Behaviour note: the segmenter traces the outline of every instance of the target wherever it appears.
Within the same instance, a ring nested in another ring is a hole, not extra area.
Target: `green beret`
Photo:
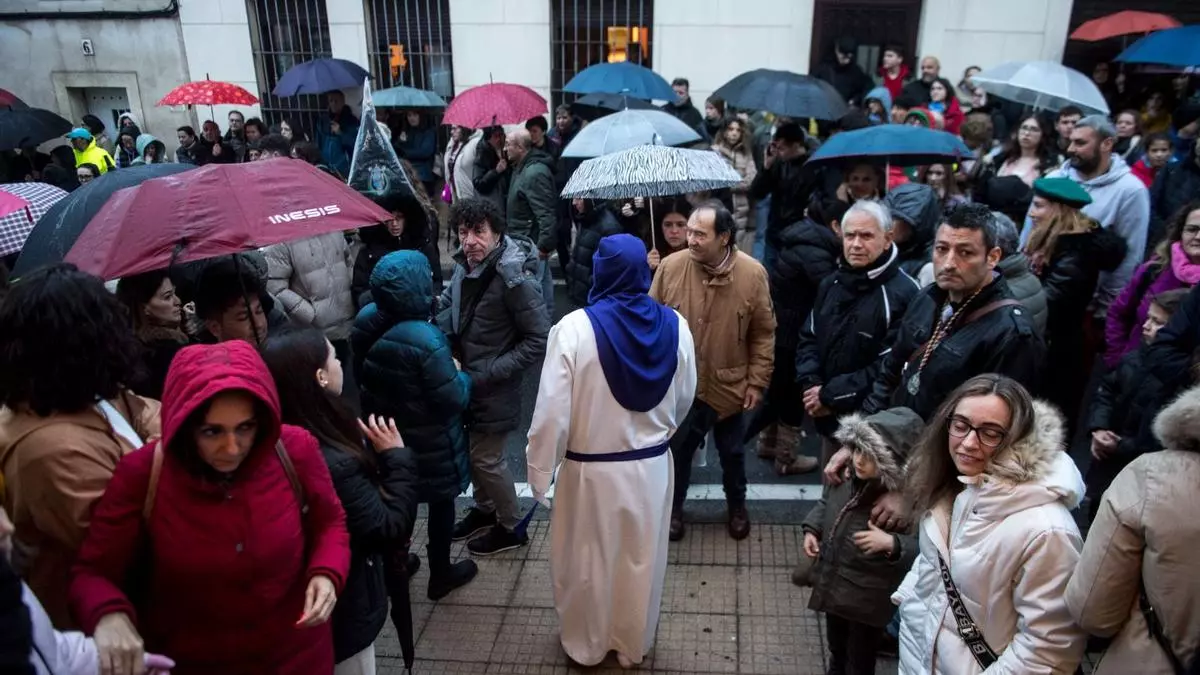
[[[1093,200],[1084,188],[1078,183],[1067,178],[1038,178],[1033,185],[1034,194],[1045,199],[1078,209],[1090,204]]]

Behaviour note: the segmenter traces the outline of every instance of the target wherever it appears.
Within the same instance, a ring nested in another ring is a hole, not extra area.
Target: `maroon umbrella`
[[[211,164],[191,171],[155,178],[116,192],[88,223],[64,259],[106,280],[166,267],[172,264],[199,260],[382,222],[391,218],[390,214],[343,183],[306,162],[286,157],[240,164]]]
[[[530,88],[520,85],[504,83],[494,83],[480,86],[469,89],[455,96],[443,115],[443,124],[457,125],[475,129],[498,125],[522,123],[547,112],[547,104],[545,99]]]

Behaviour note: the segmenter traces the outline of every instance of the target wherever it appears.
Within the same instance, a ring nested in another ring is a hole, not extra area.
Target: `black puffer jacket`
[[[472,429],[487,433],[507,432],[518,428],[520,408],[519,388],[525,371],[540,363],[544,356],[550,324],[536,271],[538,267],[537,251],[532,241],[522,237],[505,235],[496,249],[476,268],[469,271],[461,251],[455,255],[457,264],[451,279],[439,300],[438,325],[454,344],[464,371],[471,377],[472,391],[468,424]]]
[[[375,266],[381,258],[389,253],[400,250],[417,250],[423,253],[429,262],[433,276],[433,285],[435,297],[442,291],[443,278],[438,245],[432,236],[433,229],[428,224],[436,222],[437,214],[417,208],[412,215],[405,216],[405,229],[399,238],[392,236],[384,223],[359,229],[359,237],[363,244],[356,257],[353,268],[351,290],[356,308],[360,309],[371,303],[370,276]]]
[[[1166,233],[1166,223],[1178,211],[1191,201],[1200,198],[1200,157],[1194,154],[1183,161],[1168,164],[1159,171],[1150,190],[1151,217],[1147,239],[1147,253],[1154,248]]]
[[[417,252],[403,251],[384,257],[372,275],[372,294],[377,300],[360,311],[350,332],[356,380],[361,388],[363,412],[394,418],[407,446],[414,452],[420,481],[419,496],[423,503],[451,499],[462,493],[469,481],[468,445],[463,420],[470,401],[470,378],[455,368],[448,339],[430,322],[433,298],[427,263]]]
[[[919,350],[931,337],[942,306],[947,299],[946,293],[935,284],[920,292],[910,304],[891,349],[882,356],[872,391],[861,407],[868,414],[895,406],[908,407],[927,420],[954,389],[973,376],[989,372],[1002,374],[1013,378],[1035,393],[1039,391],[1040,375],[1046,362],[1044,345],[1029,322],[1026,309],[1020,305],[1003,307],[989,312],[970,323],[965,323],[966,315],[932,353],[920,376],[916,394],[909,392],[911,380],[917,371],[922,354]],[[998,277],[975,297],[966,313],[996,301],[1013,299],[1005,281]]]
[[[624,232],[623,226],[608,205],[601,202],[588,205],[588,210],[574,219],[578,229],[570,261],[567,266],[567,289],[569,298],[579,308],[587,305],[593,277],[593,256],[602,238]]]
[[[910,304],[920,292],[917,282],[902,271],[897,264],[898,251],[894,245],[872,268],[856,269],[844,264],[833,274],[824,278],[820,284],[812,311],[802,327],[796,357],[796,378],[802,391],[820,385],[820,402],[833,411],[834,415],[816,418],[817,431],[829,437],[835,431],[838,417],[856,411],[870,392],[881,364],[880,356],[896,339],[903,318]]]
[[[814,180],[812,173],[804,170],[806,158],[802,157],[789,161],[777,161],[768,169],[764,169],[758,172],[751,184],[750,195],[755,201],[771,196],[766,237],[772,247],[779,248],[782,230],[792,224],[804,220]]]
[[[363,650],[375,640],[387,619],[389,607],[384,560],[386,554],[407,544],[412,532],[417,510],[418,472],[412,448],[394,448],[375,455],[376,467],[369,467],[357,457],[342,449],[323,443],[321,448],[329,468],[334,487],[345,511],[347,529],[350,535],[351,562],[349,574],[332,616],[335,662],[340,662]]]
[[[794,357],[800,329],[811,311],[821,282],[836,270],[841,253],[841,246],[836,234],[829,228],[807,218],[788,226],[779,234],[779,250],[775,263],[768,271],[770,289],[777,320],[776,341],[776,353],[791,361]]]
[[[893,218],[901,220],[908,224],[912,232],[910,238],[903,242],[898,242],[900,253],[899,262],[901,269],[914,278],[918,276],[922,267],[931,260],[931,251],[937,228],[940,223],[942,213],[941,204],[936,193],[930,186],[917,183],[906,183],[891,190],[884,199],[884,203],[889,209]]]

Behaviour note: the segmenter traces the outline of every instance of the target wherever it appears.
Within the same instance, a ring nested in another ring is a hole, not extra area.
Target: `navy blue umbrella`
[[[611,94],[620,94],[648,100],[652,99],[674,101],[676,95],[670,84],[661,76],[649,69],[639,65],[627,62],[596,64],[581,71],[566,84],[563,91],[580,94],[604,93]]]
[[[94,216],[100,211],[114,193],[121,189],[138,185],[147,180],[195,169],[195,165],[176,163],[159,163],[111,170],[72,192],[57,202],[39,219],[25,241],[13,271],[14,276],[19,276],[45,265],[61,262]]]
[[[1155,32],[1140,39],[1122,52],[1115,60],[1128,63],[1145,63],[1172,66],[1184,68],[1191,67],[1200,67],[1200,25],[1189,25]]]
[[[792,118],[812,118],[832,121],[841,118],[847,111],[846,101],[831,85],[817,78],[785,71],[758,69],[737,76],[714,92],[714,96],[739,109],[761,110]]]
[[[65,135],[72,127],[71,122],[49,110],[13,106],[0,109],[0,150],[15,149],[28,146],[33,146]]]
[[[283,74],[273,91],[274,95],[287,97],[302,94],[319,94],[340,89],[362,86],[364,79],[369,78],[369,73],[358,65],[348,60],[332,58],[320,58],[295,65]]]
[[[919,126],[888,124],[835,134],[820,147],[808,160],[808,164],[821,163],[851,163],[864,162],[905,166],[916,166],[935,163],[955,162],[972,156],[972,152],[959,137],[944,131],[934,130]]]

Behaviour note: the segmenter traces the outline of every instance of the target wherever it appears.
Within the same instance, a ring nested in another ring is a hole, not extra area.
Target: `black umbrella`
[[[175,163],[161,163],[135,166],[118,170],[111,170],[71,193],[53,206],[38,221],[25,242],[13,272],[15,277],[45,265],[61,262],[90,221],[102,208],[111,196],[120,189],[137,185],[149,179],[179,173],[195,168],[194,165]]]
[[[405,547],[388,553],[385,562],[385,579],[390,601],[390,617],[396,631],[407,673],[411,675],[415,659],[414,631],[409,583],[416,572],[415,562],[419,566],[419,560],[409,554]]]
[[[783,116],[794,118],[811,118],[834,121],[843,116],[847,111],[845,100],[830,84],[817,78],[784,71],[758,69],[741,74],[716,90],[713,95],[738,108],[767,111]]]
[[[27,146],[35,146],[49,140],[63,136],[73,128],[71,122],[48,110],[33,108],[8,108],[0,108],[0,150],[15,149]]]
[[[581,97],[571,104],[572,113],[584,119],[590,121],[621,110],[658,109],[653,104],[645,100],[621,94],[599,93],[592,93]]]

